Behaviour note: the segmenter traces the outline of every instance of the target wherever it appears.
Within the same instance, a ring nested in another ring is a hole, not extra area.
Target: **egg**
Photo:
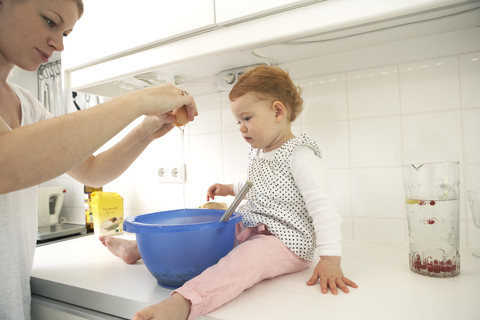
[[[185,105],[181,107],[172,111],[173,115],[176,117],[176,121],[174,123],[174,125],[178,126],[182,126],[189,122],[188,117],[187,107]]]

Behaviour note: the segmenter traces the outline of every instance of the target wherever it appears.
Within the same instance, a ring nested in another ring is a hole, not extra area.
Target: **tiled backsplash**
[[[333,198],[343,219],[343,241],[356,241],[390,243],[407,243],[407,233],[403,187],[402,164],[453,160],[461,162],[461,246],[480,247],[480,229],[474,229],[464,190],[480,188],[480,30],[468,29],[454,33],[432,36],[400,43],[390,43],[347,55],[343,53],[285,64],[296,83],[302,85],[305,109],[294,125],[295,134],[307,133],[319,142],[329,174]],[[185,152],[182,152],[182,133],[176,129],[167,136],[152,144],[127,172],[103,189],[117,192],[125,198],[126,215],[189,207],[196,207],[206,201],[206,190],[214,182],[231,182],[245,179],[248,146],[240,136],[236,122],[231,115],[227,96],[224,92],[195,97],[201,115],[187,127],[184,138]],[[71,216],[83,208],[83,187],[63,175],[54,183],[63,183],[67,188],[65,213]],[[171,166],[183,162],[183,157],[187,166],[187,184],[160,184],[156,175],[158,167]],[[308,69],[309,77],[300,77],[303,71]],[[323,69],[321,60],[328,60],[329,64]],[[233,199],[217,199],[230,203]],[[352,61],[352,55],[359,60]]]

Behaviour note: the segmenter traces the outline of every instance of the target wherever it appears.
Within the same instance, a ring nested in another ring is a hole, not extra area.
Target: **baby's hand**
[[[225,196],[232,195],[233,197],[233,185],[231,184],[227,184],[229,185],[216,183],[214,184],[208,188],[207,193],[207,202],[211,200],[214,200],[215,196]]]
[[[320,285],[322,293],[326,294],[329,287],[333,295],[337,295],[337,287],[341,289],[344,292],[348,294],[349,290],[346,286],[350,286],[354,288],[358,287],[354,282],[344,276],[342,270],[340,266],[340,261],[341,257],[333,256],[322,256],[319,262],[315,268],[313,273],[307,284],[311,286],[316,284],[319,278],[320,280]]]

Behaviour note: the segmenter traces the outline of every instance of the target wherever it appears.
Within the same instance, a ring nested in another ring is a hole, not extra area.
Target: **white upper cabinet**
[[[146,85],[137,77],[154,76],[160,81],[176,81],[200,85],[208,82],[204,91],[215,89],[210,81],[223,71],[265,62],[279,64],[364,46],[373,45],[394,39],[402,39],[474,26],[478,24],[479,1],[465,0],[320,0],[175,0],[168,1],[148,0],[126,1],[122,0],[84,0],[86,11],[71,35],[66,38],[65,51],[62,57],[66,88],[111,97]],[[364,42],[367,35],[370,42]]]
[[[78,68],[86,65],[104,61],[145,47],[149,45],[158,44],[176,38],[210,28],[215,25],[214,8],[214,0],[177,0],[173,1],[139,0],[134,1],[120,0],[84,0],[85,11],[83,16],[76,24],[74,30],[65,40],[65,50],[62,54],[62,60],[63,68],[67,69]]]
[[[215,0],[215,7],[216,21],[217,25],[222,25],[253,18],[260,15],[267,14],[284,10],[307,3],[311,3],[315,1],[307,0],[244,0],[240,1],[224,0]]]

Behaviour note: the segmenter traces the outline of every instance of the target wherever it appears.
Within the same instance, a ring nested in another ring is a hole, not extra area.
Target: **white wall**
[[[304,91],[305,110],[293,126],[296,134],[307,133],[319,141],[329,173],[334,200],[343,219],[343,241],[394,243],[407,243],[407,233],[404,204],[402,163],[457,160],[461,162],[461,245],[480,247],[480,230],[474,228],[465,199],[465,189],[480,189],[480,126],[480,30],[469,29],[452,33],[394,43],[295,62],[284,65]],[[215,182],[228,182],[245,179],[248,146],[237,131],[237,126],[230,113],[228,99],[226,93],[216,93],[195,97],[201,115],[187,127],[184,141],[186,153],[182,152],[182,134],[177,129],[151,146],[124,175],[106,186],[104,190],[117,192],[124,197],[126,214],[130,215],[181,208],[185,206],[196,207],[205,201],[206,188]],[[83,218],[83,191],[82,186],[63,175],[53,183],[63,183],[68,189],[64,212],[74,220]],[[188,180],[185,186],[159,183],[156,174],[157,168],[181,163],[183,157],[186,163]]]

